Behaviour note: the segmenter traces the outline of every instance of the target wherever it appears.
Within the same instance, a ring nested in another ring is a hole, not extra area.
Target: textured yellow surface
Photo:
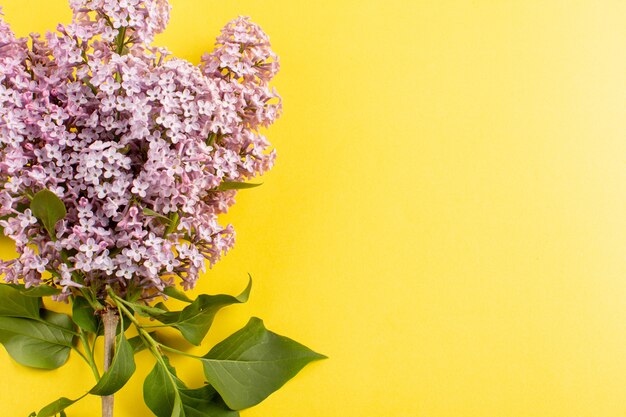
[[[241,193],[229,218],[238,230],[238,247],[201,282],[198,292],[240,291],[250,271],[256,280],[250,304],[221,312],[203,350],[243,325],[251,314],[264,318],[268,327],[330,356],[329,360],[312,365],[258,408],[242,413],[244,417],[618,417],[626,416],[626,105],[626,3],[618,0],[480,0],[468,1],[334,0],[175,0],[171,26],[157,42],[194,61],[210,47],[222,24],[238,14],[251,15],[271,36],[284,67],[275,84],[285,98],[285,114],[269,134],[279,152],[279,161],[262,188]],[[75,354],[67,366],[55,372],[29,371],[17,365],[0,349],[1,416],[22,416],[59,396],[77,397],[93,383],[88,369]],[[0,0],[18,34],[49,29],[70,17],[65,0]],[[117,398],[117,417],[149,417],[141,397],[141,382],[153,363],[144,351],[135,377]],[[98,401],[92,397],[68,410],[70,417],[97,417]],[[189,382],[201,384],[201,372],[186,359],[174,362]],[[2,255],[11,255],[10,243],[1,242]]]

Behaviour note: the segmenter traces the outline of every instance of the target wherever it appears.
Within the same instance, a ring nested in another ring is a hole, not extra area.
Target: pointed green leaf
[[[143,340],[140,336],[136,336],[129,339],[128,338],[128,342],[132,348],[135,354],[140,352],[148,348]],[[150,332],[149,334],[154,340],[156,337],[156,332]]]
[[[177,212],[170,214],[170,222],[164,234],[164,238],[176,230],[180,221],[180,216]]]
[[[72,319],[81,329],[94,334],[98,333],[99,322],[94,309],[84,297],[79,296],[74,299],[72,310]]]
[[[46,189],[40,191],[35,195],[30,204],[30,208],[34,216],[41,221],[47,231],[52,239],[56,239],[56,232],[55,227],[57,222],[65,217],[67,213],[66,208],[62,200],[51,191]]]
[[[210,328],[217,312],[222,308],[233,304],[244,303],[248,300],[251,289],[252,281],[250,277],[248,285],[244,291],[237,297],[222,294],[218,295],[201,295],[189,305],[181,311],[175,312],[168,312],[154,317],[163,323],[168,324],[178,329],[189,342],[195,345],[200,345]]]
[[[167,306],[162,302],[158,302],[154,307],[158,308],[166,312],[169,312],[169,310]]]
[[[262,185],[262,183],[257,184],[253,183],[252,183],[226,181],[220,184],[217,189],[218,191],[237,190],[254,188],[258,187]]]
[[[186,417],[184,411],[181,398],[180,395],[176,395],[175,398],[174,407],[172,411],[171,417]]]
[[[158,218],[166,223],[170,223],[171,220],[167,217],[150,209],[146,208],[143,209],[143,214],[147,216],[154,217]]]
[[[292,378],[305,366],[312,361],[324,359],[325,357],[290,339],[268,331],[261,320],[253,317],[245,327],[214,347],[202,360],[204,367],[205,376],[210,384],[218,391],[225,402],[231,409],[239,410],[254,406],[262,401]]]
[[[177,288],[173,286],[169,286],[164,289],[163,293],[169,297],[182,301],[189,303],[193,302],[186,294]]]
[[[238,417],[239,413],[228,408],[215,390],[211,386],[206,386],[196,389],[188,389],[184,383],[177,377],[175,369],[170,365],[165,356],[167,369],[158,362],[146,379],[144,385],[144,398],[147,405],[157,417],[183,416],[188,417]]]
[[[65,415],[64,410],[70,406],[77,402],[86,396],[86,394],[81,397],[75,400],[71,400],[67,398],[63,397],[51,403],[45,407],[40,410],[36,415],[36,417],[53,417],[59,414],[63,417]]]
[[[156,317],[164,314],[168,312],[168,311],[160,308],[138,303],[130,303],[137,314],[143,317]]]
[[[11,285],[4,284],[0,284],[0,316],[9,317],[16,317],[38,319],[40,318],[40,314],[39,310],[41,306],[41,299],[33,297],[29,297],[22,294],[21,290]]]
[[[158,417],[171,417],[184,415],[182,409],[182,404],[177,384],[178,380],[175,376],[175,371],[170,366],[165,356],[167,368],[158,362],[150,373],[146,378],[143,386],[144,400],[149,409]]]
[[[19,363],[26,366],[45,369],[55,369],[63,365],[68,359],[72,346],[74,335],[70,318],[62,314],[45,311],[44,320],[37,321],[30,319],[10,317],[0,317],[0,340],[11,357]]]
[[[42,308],[40,311],[41,317],[47,324],[56,327],[65,332],[69,332],[73,337],[75,334],[75,328],[72,321],[70,316]]]
[[[60,294],[62,290],[46,285],[41,285],[39,286],[33,287],[26,289],[20,290],[21,294],[30,297],[44,297],[56,295]]]
[[[134,352],[133,348],[126,338],[123,332],[120,332],[117,338],[116,345],[116,350],[110,368],[104,374],[95,387],[90,390],[90,394],[104,396],[112,395],[124,386],[135,372],[136,367],[134,359]]]
[[[234,411],[228,408],[217,392],[213,387],[207,385],[197,389],[181,389],[180,392],[181,399],[185,413],[185,417],[237,417],[240,415],[238,411]]]

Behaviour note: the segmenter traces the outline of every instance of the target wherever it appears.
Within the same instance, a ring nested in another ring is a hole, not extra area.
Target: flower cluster
[[[119,36],[127,37],[132,43],[150,43],[155,35],[162,32],[166,28],[169,18],[170,6],[166,0],[70,0],[70,6],[74,13],[74,22],[71,26],[72,30],[83,40],[99,36],[106,42],[112,42]]]
[[[4,21],[0,19],[0,217],[4,233],[15,241],[19,258],[0,262],[0,271],[8,282],[23,282],[28,286],[50,284],[61,287],[65,297],[75,287],[91,287],[96,293],[108,285],[121,294],[138,290],[148,295],[158,294],[166,287],[178,282],[191,289],[208,261],[213,265],[234,243],[233,227],[220,225],[216,218],[233,204],[236,191],[224,185],[247,180],[270,169],[276,156],[259,129],[271,125],[281,113],[280,97],[268,84],[280,67],[264,32],[247,18],[236,18],[223,29],[213,52],[204,56],[199,67],[172,56],[164,49],[151,46],[152,37],[163,30],[170,16],[167,0],[69,0],[74,14],[72,23],[42,37],[33,35],[31,41],[16,38]],[[34,195],[47,188],[64,202],[68,215],[56,224],[56,231],[50,236],[28,207]]]

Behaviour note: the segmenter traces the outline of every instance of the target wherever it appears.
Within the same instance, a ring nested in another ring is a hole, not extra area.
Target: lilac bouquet
[[[30,367],[52,369],[64,365],[73,349],[90,365],[97,384],[84,394],[103,396],[103,417],[113,416],[113,394],[125,385],[135,370],[134,353],[147,348],[155,358],[155,366],[144,382],[144,401],[157,417],[237,416],[239,410],[256,405],[281,386],[308,363],[324,357],[291,340],[266,330],[261,320],[253,317],[247,326],[199,357],[166,346],[150,328],[173,327],[191,344],[200,345],[220,308],[248,300],[250,285],[239,295],[202,295],[192,301],[183,291],[193,288],[207,264],[215,264],[234,244],[234,227],[221,225],[217,217],[231,206],[238,190],[257,186],[247,181],[271,169],[276,155],[259,129],[270,126],[281,113],[281,97],[268,85],[279,69],[278,58],[271,49],[268,36],[246,17],[237,18],[224,27],[212,52],[205,55],[198,66],[170,55],[166,49],[152,46],[153,37],[165,29],[171,9],[166,0],[70,0],[73,23],[59,26],[57,32],[19,40],[0,17],[0,226],[15,243],[18,258],[0,261],[0,270],[7,283],[0,285],[0,341],[15,361]],[[168,362],[168,353],[188,356],[202,363],[207,384],[199,388],[188,388]],[[59,415],[79,399],[61,398],[31,416],[43,417]],[[49,296],[72,304],[72,317],[44,309],[42,299]],[[99,368],[92,349],[98,337],[104,337],[104,366]],[[189,304],[180,311],[169,311],[164,302],[169,296]],[[132,323],[139,335],[127,339],[124,332]],[[148,320],[160,322],[157,326],[144,323]]]

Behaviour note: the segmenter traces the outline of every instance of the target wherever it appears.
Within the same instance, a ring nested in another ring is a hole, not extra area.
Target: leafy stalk
[[[139,336],[148,348],[148,349],[159,362],[166,366],[159,349],[160,345],[144,327],[139,322],[134,315],[125,305],[127,302],[118,296],[108,287],[108,292],[113,302],[119,310],[122,313],[130,320],[137,330]]]
[[[93,347],[90,346],[89,341],[88,334],[79,326],[77,326],[78,330],[78,336],[83,348],[84,353],[75,348],[75,351],[77,351],[89,365],[96,380],[96,381],[100,381],[100,376],[99,371],[95,362],[94,356],[94,352]],[[70,301],[74,304],[76,300],[74,296],[70,296]],[[94,344],[95,346],[95,339]]]
[[[135,317],[133,313],[128,310],[124,305],[124,300],[120,298],[109,288],[108,291],[111,298],[121,312],[133,323],[142,339],[150,351],[164,371],[173,387],[177,387],[177,382],[169,370],[168,364],[160,351],[160,344],[155,340],[152,337],[143,327]],[[180,410],[182,407],[182,400],[178,391],[179,390],[175,390],[175,403],[174,408]]]
[[[84,349],[85,353],[79,352],[87,362],[89,365],[96,380],[96,381],[100,381],[100,374],[94,359],[93,350],[90,346],[87,335],[83,330],[79,328],[79,338]]]

